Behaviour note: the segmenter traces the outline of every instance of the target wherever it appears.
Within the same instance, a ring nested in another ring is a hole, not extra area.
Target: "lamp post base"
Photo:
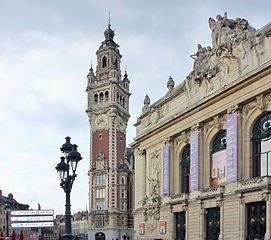
[[[61,234],[59,240],[73,240],[74,238],[74,236],[70,234],[63,234],[62,236]]]

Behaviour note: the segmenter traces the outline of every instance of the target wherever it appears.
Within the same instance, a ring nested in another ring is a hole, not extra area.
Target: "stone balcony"
[[[247,192],[254,191],[269,187],[271,184],[271,176],[265,176],[261,177],[258,177],[244,180],[240,181],[237,183],[237,187],[236,192]]]
[[[199,193],[198,199],[206,199],[216,197],[223,195],[224,191],[225,191],[225,187],[222,185],[220,186],[212,186],[201,190]]]

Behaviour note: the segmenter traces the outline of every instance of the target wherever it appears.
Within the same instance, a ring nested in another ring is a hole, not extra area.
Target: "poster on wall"
[[[169,196],[169,159],[170,157],[169,144],[165,144],[163,147],[163,195],[165,196]]]
[[[227,120],[227,168],[227,182],[236,182],[237,180],[237,113],[235,113],[228,115]]]
[[[144,223],[140,223],[139,226],[139,235],[144,235],[145,231],[145,224]]]
[[[159,227],[160,231],[160,234],[166,234],[166,221],[160,221]]]
[[[190,149],[191,153],[190,168],[190,191],[197,190],[198,188],[198,177],[199,159],[199,135],[198,131],[192,131],[190,137]]]
[[[212,155],[212,170],[211,174],[212,184],[214,186],[218,186],[222,183],[226,182],[227,176],[227,150],[222,150],[213,154]]]

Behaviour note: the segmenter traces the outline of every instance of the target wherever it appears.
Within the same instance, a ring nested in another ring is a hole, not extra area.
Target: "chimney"
[[[10,193],[9,192],[8,197],[10,200],[13,200],[13,195],[14,194]]]

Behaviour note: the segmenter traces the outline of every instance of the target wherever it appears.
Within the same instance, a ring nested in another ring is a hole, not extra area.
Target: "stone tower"
[[[90,208],[89,219],[89,239],[111,239],[109,240],[131,239],[132,231],[128,229],[128,222],[129,214],[127,209],[129,208],[129,168],[125,162],[126,142],[126,129],[129,116],[129,80],[126,71],[122,79],[120,67],[121,57],[119,46],[114,40],[114,33],[109,22],[107,29],[104,32],[105,38],[96,53],[97,57],[97,61],[96,74],[91,67],[87,76],[88,82],[87,88],[88,102],[86,111],[89,119],[90,127],[90,168],[88,173],[89,177],[89,204]]]

